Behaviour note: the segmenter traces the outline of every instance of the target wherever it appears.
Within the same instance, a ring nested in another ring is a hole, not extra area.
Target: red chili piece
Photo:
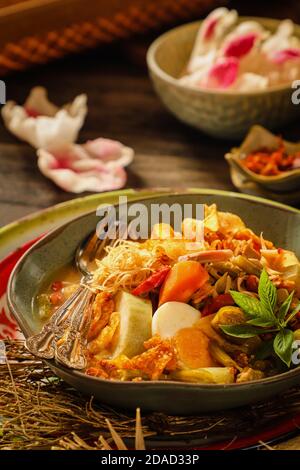
[[[132,294],[137,296],[148,293],[161,285],[165,279],[167,275],[170,270],[170,266],[165,266],[158,271],[154,273],[148,278],[144,281],[132,291]]]
[[[215,313],[221,308],[225,306],[233,306],[235,303],[231,295],[229,293],[227,294],[221,294],[214,298],[209,300],[202,311],[202,317],[205,316]]]

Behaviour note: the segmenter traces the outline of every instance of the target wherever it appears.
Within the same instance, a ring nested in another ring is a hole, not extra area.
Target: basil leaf
[[[277,316],[279,321],[282,322],[284,322],[286,316],[289,311],[292,300],[293,299],[294,291],[293,291],[281,305],[278,312]]]
[[[263,317],[256,317],[258,318],[254,318],[247,321],[246,323],[250,325],[258,326],[266,328],[267,327],[274,327],[274,321],[267,319]]]
[[[293,310],[289,317],[287,319],[285,323],[286,326],[294,317],[300,310],[300,302]]]
[[[267,272],[264,268],[260,277],[258,291],[262,308],[266,316],[268,316],[270,320],[276,318],[274,314],[274,309],[276,305],[277,301],[277,292],[276,288],[270,280]]]
[[[244,294],[240,292],[230,290],[230,293],[234,301],[244,312],[246,316],[253,317],[258,317],[262,315],[262,309],[259,300],[247,294]]]
[[[256,328],[250,325],[244,324],[239,324],[237,325],[221,325],[220,327],[224,333],[225,333],[231,336],[242,338],[250,338],[256,336],[265,332],[267,332],[259,328]]]
[[[281,329],[277,334],[274,340],[273,347],[274,345],[274,350],[278,357],[289,367],[290,367],[292,352],[292,347],[294,339],[293,333],[291,330],[284,328],[286,329]]]

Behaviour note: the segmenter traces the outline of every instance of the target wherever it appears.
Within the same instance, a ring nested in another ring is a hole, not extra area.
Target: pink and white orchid
[[[244,92],[267,89],[273,86],[290,83],[299,77],[300,69],[300,40],[294,33],[295,26],[291,20],[285,20],[280,23],[276,31],[272,33],[260,23],[254,20],[242,20],[237,24],[238,16],[235,11],[224,8],[218,8],[209,14],[199,28],[185,74],[178,79],[183,85],[200,88],[220,89]]]
[[[9,131],[22,140],[27,142],[36,148],[48,148],[54,145],[58,147],[62,145],[75,142],[78,136],[78,133],[84,122],[87,111],[87,98],[85,94],[80,95],[75,98],[72,103],[68,104],[61,108],[48,101],[47,92],[43,87],[35,87],[31,91],[23,106],[18,105],[13,101],[8,101],[3,107],[1,112],[5,124]]]
[[[258,37],[257,33],[249,33],[235,37],[226,43],[222,54],[226,57],[234,57],[239,59],[250,53]]]
[[[299,39],[293,36],[294,30],[294,23],[290,20],[283,20],[279,25],[276,31],[272,34],[265,41],[262,46],[262,52],[269,56],[275,52],[292,47],[296,47],[299,43]]]
[[[300,48],[296,49],[297,48],[286,48],[288,49],[283,49],[275,52],[271,55],[270,56],[270,60],[275,63],[280,65],[288,61],[295,60],[299,60],[300,58]]]
[[[241,59],[250,53],[253,49],[255,45],[259,43],[269,35],[259,23],[255,21],[249,20],[241,23],[229,34],[225,37],[221,49],[221,55],[227,57],[233,57]]]
[[[122,188],[125,185],[127,177],[124,167],[131,163],[134,153],[132,149],[112,140],[99,138],[82,145],[74,144],[68,144],[54,150],[39,149],[37,152],[38,158],[38,166],[43,175],[49,178],[57,185],[66,191],[77,193],[87,191],[100,192]]]
[[[274,34],[269,37],[265,42],[262,47],[263,52],[271,62],[279,65],[291,60],[300,59],[300,42],[299,38],[294,35],[294,23],[290,20],[284,20],[279,26]]]
[[[222,40],[229,29],[236,23],[238,16],[236,10],[229,10],[223,6],[212,11],[201,24],[196,38],[187,69],[190,73],[200,69],[203,64],[207,64],[211,59],[216,57],[217,50]]]
[[[224,89],[228,88],[233,85],[236,80],[238,76],[239,66],[239,62],[236,58],[232,57],[226,58],[219,58],[213,66],[209,71],[206,79],[204,82],[205,86],[209,88],[217,88]]]

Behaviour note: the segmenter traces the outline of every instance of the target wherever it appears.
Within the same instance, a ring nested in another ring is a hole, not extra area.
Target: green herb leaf
[[[300,302],[293,310],[289,317],[287,319],[285,323],[286,326],[294,317],[300,310]]]
[[[240,292],[231,290],[230,293],[235,303],[244,311],[245,315],[251,317],[251,318],[256,317],[254,318],[261,316],[262,314],[262,310],[261,305],[258,299],[247,294],[244,294]]]
[[[274,345],[274,350],[278,357],[289,367],[290,367],[292,352],[292,347],[294,339],[293,334],[294,333],[290,330],[285,328],[280,330],[275,337],[273,345]]]
[[[263,269],[260,277],[258,289],[259,296],[261,305],[263,310],[266,317],[268,316],[270,320],[276,318],[274,314],[274,309],[276,305],[277,301],[277,292],[276,288],[269,278],[267,271]]]
[[[256,317],[258,318],[254,318],[247,321],[246,323],[250,325],[264,327],[262,328],[274,327],[274,321],[267,318],[267,319],[263,317]]]
[[[293,291],[281,305],[278,312],[277,316],[279,321],[282,322],[284,322],[286,316],[289,311],[292,300],[293,299],[294,291]]]
[[[225,333],[231,336],[242,338],[250,338],[266,332],[268,332],[258,328],[256,328],[250,325],[244,324],[240,324],[236,325],[221,325],[220,327],[224,333]]]

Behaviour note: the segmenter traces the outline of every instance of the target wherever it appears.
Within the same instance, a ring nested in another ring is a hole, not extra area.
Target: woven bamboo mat
[[[0,74],[3,75],[13,71],[17,72],[37,64],[43,64],[77,52],[113,42],[117,40],[123,41],[134,36],[152,32],[176,24],[199,18],[210,10],[221,5],[227,4],[227,0],[114,0],[101,0],[87,2],[83,0],[1,0],[0,4]]]
[[[134,448],[135,425],[135,414],[109,408],[83,396],[55,376],[49,368],[28,353],[21,341],[6,341],[6,359],[0,362],[0,449],[50,449],[54,448],[71,449],[100,449],[100,435],[109,442],[111,437],[108,427],[107,418],[129,448]],[[191,446],[196,447],[206,447],[217,441],[233,441],[271,425],[275,426],[282,419],[300,413],[300,388],[291,390],[275,399],[263,403],[234,410],[186,417],[178,416],[168,416],[160,412],[150,413],[142,413],[142,429],[147,449],[152,449],[160,447],[170,448]],[[284,449],[300,449],[300,436],[275,447]],[[262,443],[266,449],[271,447]]]

